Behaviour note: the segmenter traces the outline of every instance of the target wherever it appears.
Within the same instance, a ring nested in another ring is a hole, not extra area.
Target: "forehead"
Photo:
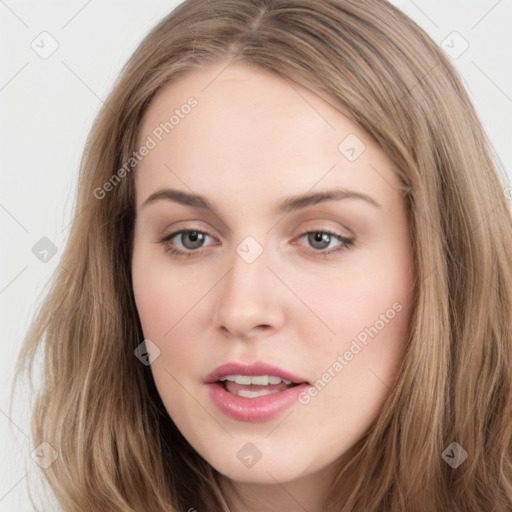
[[[274,109],[276,115],[293,110],[293,114],[310,116],[314,113],[320,122],[330,109],[317,95],[286,78],[246,63],[220,63],[200,69],[192,70],[163,87],[154,97],[143,120],[143,128],[148,129],[163,116],[168,117],[169,112],[183,104],[191,95],[198,99],[204,114],[228,114],[234,109],[241,115],[249,117],[258,110]]]
[[[315,94],[283,77],[248,65],[239,63],[232,65],[218,65],[192,71],[160,90],[151,103],[142,122],[140,134],[148,134],[171,116],[177,110],[177,115],[191,97],[197,99],[197,106],[174,126],[167,139],[185,139],[191,130],[195,132],[194,143],[204,145],[211,141],[218,147],[218,137],[237,139],[247,138],[266,142],[265,149],[271,150],[282,146],[282,142],[295,136],[299,130],[306,131],[318,140],[328,137],[335,143],[341,117],[337,118],[338,126],[333,123],[332,115],[337,113]],[[301,150],[297,143],[296,151]]]
[[[138,165],[136,175],[138,204],[159,185],[183,185],[200,193],[220,193],[239,188],[250,182],[255,193],[262,192],[269,198],[279,190],[294,193],[304,192],[320,182],[325,187],[332,185],[364,185],[364,192],[380,194],[377,189],[383,183],[374,170],[389,174],[388,179],[395,180],[388,160],[371,138],[356,125],[314,93],[283,77],[245,64],[228,65],[224,63],[188,73],[161,89],[153,99],[142,120],[138,140],[138,148],[150,138],[155,142],[154,146]]]

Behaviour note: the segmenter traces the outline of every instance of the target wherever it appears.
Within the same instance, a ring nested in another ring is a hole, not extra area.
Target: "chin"
[[[244,464],[245,453],[250,453],[251,448],[246,448],[246,451],[241,453],[239,458],[235,455],[234,457],[226,458],[226,451],[221,454],[217,454],[213,457],[203,456],[208,462],[212,466],[221,474],[233,481],[242,483],[267,484],[275,485],[276,481],[282,483],[293,481],[307,476],[320,468],[308,467],[307,462],[301,457],[300,452],[296,450],[292,450],[290,456],[286,457],[277,448],[273,453],[268,456],[262,454],[260,459],[255,462],[248,459]]]

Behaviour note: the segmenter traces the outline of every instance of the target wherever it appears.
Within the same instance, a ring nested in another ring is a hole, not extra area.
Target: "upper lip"
[[[228,375],[236,375],[255,376],[262,375],[277,376],[289,380],[293,383],[299,384],[309,382],[304,378],[294,374],[279,367],[265,362],[256,362],[247,364],[236,362],[229,362],[218,367],[205,377],[204,383],[215,383],[222,377]]]

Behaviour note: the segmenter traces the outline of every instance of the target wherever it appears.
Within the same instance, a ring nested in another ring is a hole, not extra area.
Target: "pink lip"
[[[237,363],[229,363],[220,366],[207,376],[204,381],[208,388],[210,398],[220,411],[231,418],[241,421],[250,421],[255,422],[266,421],[282,413],[298,400],[300,394],[306,390],[310,385],[305,379],[275,366],[266,363],[259,362],[248,365]],[[287,389],[256,398],[239,397],[225,390],[219,379],[223,376],[232,374],[245,375],[271,375],[278,376],[298,384]]]

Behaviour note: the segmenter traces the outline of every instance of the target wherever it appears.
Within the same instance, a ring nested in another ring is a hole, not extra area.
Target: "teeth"
[[[260,376],[233,375],[225,375],[218,380],[223,381],[228,380],[239,384],[246,385],[265,385],[272,384],[270,385],[278,384],[283,381],[287,385],[291,384],[291,381],[277,376],[262,375]]]
[[[273,393],[277,392],[277,390],[269,390],[255,391],[243,390],[239,390],[233,394],[242,397],[249,398],[253,398],[267,395]]]

